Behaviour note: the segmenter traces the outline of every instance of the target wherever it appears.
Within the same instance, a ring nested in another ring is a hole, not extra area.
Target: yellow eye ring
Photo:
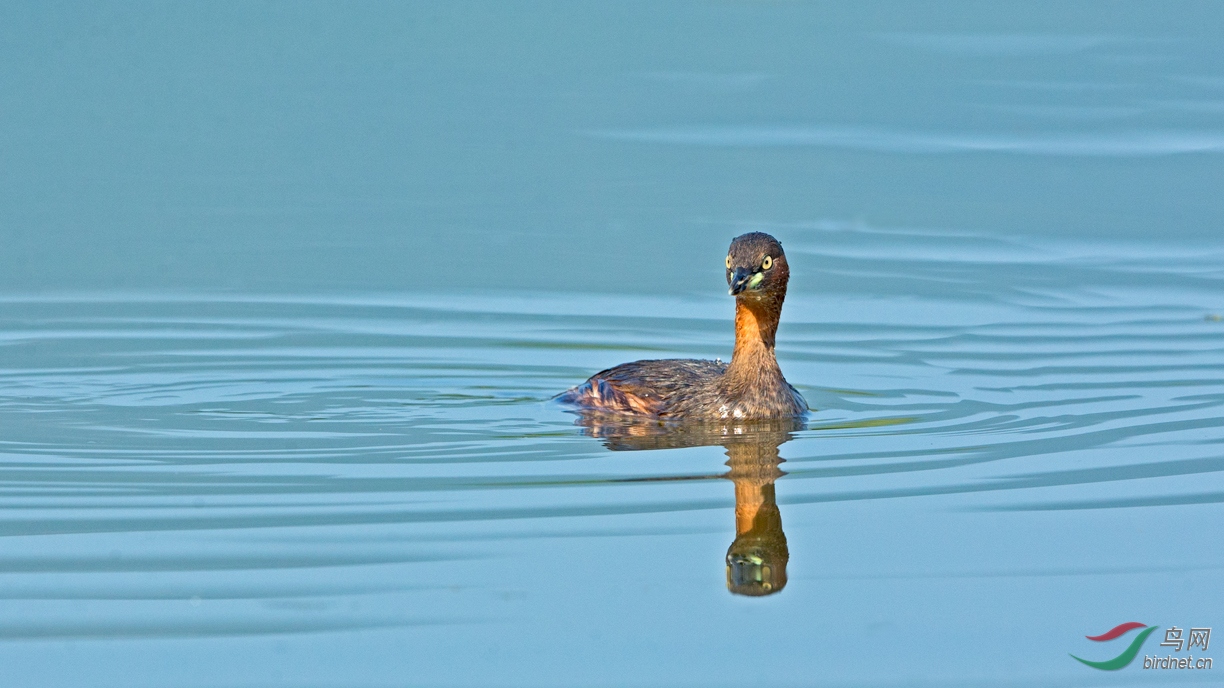
[[[729,270],[730,269],[732,265],[732,259],[730,255],[728,254],[726,258],[726,266]]]
[[[767,255],[763,260],[761,266],[763,270],[769,270],[772,266],[773,262],[772,257]]]

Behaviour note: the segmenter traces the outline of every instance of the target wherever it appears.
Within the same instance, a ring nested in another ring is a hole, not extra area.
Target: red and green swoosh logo
[[[1156,630],[1157,626],[1150,626],[1137,622],[1128,622],[1119,625],[1097,636],[1085,636],[1090,640],[1098,642],[1110,641],[1122,636],[1135,629],[1141,628],[1145,629],[1136,636],[1125,650],[1115,658],[1104,661],[1092,661],[1071,655],[1076,660],[1092,668],[1109,671],[1121,669],[1129,664],[1136,656],[1149,635]]]

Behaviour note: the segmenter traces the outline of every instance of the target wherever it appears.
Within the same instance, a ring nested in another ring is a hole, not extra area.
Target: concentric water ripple
[[[645,299],[576,294],[323,296],[317,297],[100,294],[9,296],[0,303],[0,413],[5,427],[0,445],[0,637],[11,639],[260,635],[496,621],[514,608],[487,602],[518,599],[480,572],[486,560],[512,558],[523,542],[551,539],[555,557],[579,556],[571,543],[710,531],[710,527],[668,515],[729,510],[721,447],[609,453],[549,399],[600,366],[640,357],[728,355],[730,304],[721,298]],[[822,223],[768,228],[786,240],[799,280],[787,303],[779,350],[786,372],[817,411],[781,452],[787,474],[777,488],[784,510],[802,504],[914,499],[968,512],[1093,510],[1224,502],[1224,367],[1224,275],[1215,253],[1197,247],[1116,253],[1047,242],[1028,245],[956,236],[957,252],[940,233]],[[792,568],[793,588],[818,571]],[[803,525],[791,528],[792,549],[802,549]]]

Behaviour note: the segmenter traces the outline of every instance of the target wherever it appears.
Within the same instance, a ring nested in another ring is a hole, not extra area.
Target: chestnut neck
[[[735,330],[736,334],[734,351],[726,373],[729,378],[735,379],[747,377],[757,378],[764,374],[776,373],[781,375],[775,356],[775,337],[780,315],[782,298],[778,296],[759,299],[736,298]]]

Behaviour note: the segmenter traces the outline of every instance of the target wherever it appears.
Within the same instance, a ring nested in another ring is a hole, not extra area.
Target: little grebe
[[[587,411],[617,413],[671,419],[761,419],[803,416],[809,408],[800,393],[785,380],[775,357],[775,336],[789,276],[788,264],[779,241],[766,233],[752,232],[733,239],[726,260],[726,273],[730,294],[736,297],[735,348],[730,362],[689,359],[644,360],[622,364],[595,374],[588,381],[561,394],[558,399]]]

